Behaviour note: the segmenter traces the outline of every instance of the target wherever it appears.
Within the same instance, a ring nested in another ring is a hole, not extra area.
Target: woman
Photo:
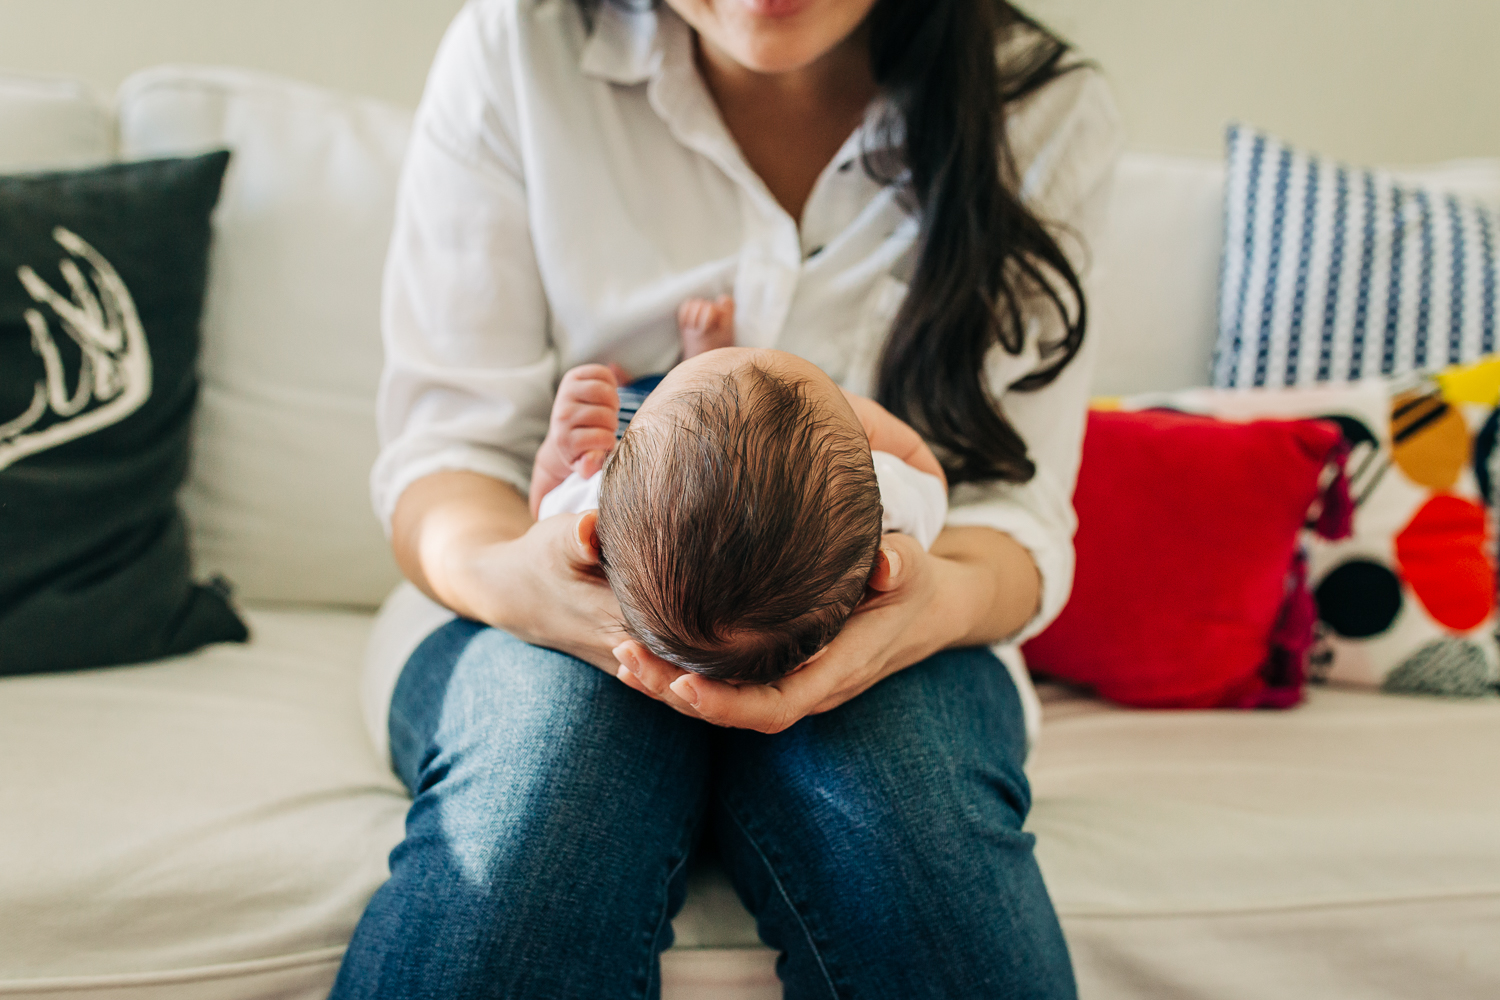
[[[654,997],[691,851],[710,842],[774,948],[787,997],[1065,997],[1074,993],[1067,952],[1022,824],[1030,802],[1022,766],[1035,702],[1014,646],[1057,614],[1072,582],[1071,506],[1089,371],[1076,263],[1101,211],[1119,134],[1108,92],[1092,70],[1068,70],[1063,46],[998,0],[669,0],[655,7],[567,0],[475,0],[459,15],[434,63],[405,169],[387,278],[381,456],[372,483],[400,565],[417,588],[391,602],[376,647],[401,653],[371,675],[375,718],[388,721],[393,763],[415,795],[404,839],[349,948],[334,997]],[[560,371],[585,361],[614,361],[635,372],[664,370],[676,353],[679,302],[734,293],[738,343],[793,350],[915,425],[943,456],[953,486],[949,524],[929,554],[905,535],[886,535],[868,601],[817,661],[772,687],[731,687],[680,674],[617,631],[618,606],[596,571],[590,514],[531,521],[525,486]]]

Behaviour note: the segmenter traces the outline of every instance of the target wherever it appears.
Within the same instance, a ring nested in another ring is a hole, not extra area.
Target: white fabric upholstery
[[[360,657],[372,619],[360,613],[250,609],[253,645],[223,645],[156,665],[0,681],[0,758],[10,763],[0,781],[0,840],[0,997],[105,998],[112,1000],[313,1000],[327,995],[344,947],[369,896],[387,878],[386,855],[401,837],[408,796],[365,738],[356,699]],[[758,945],[752,922],[720,875],[702,874],[694,886],[693,901],[676,923],[680,943],[664,964],[668,1000],[725,996],[753,1000],[779,996],[770,952]]]
[[[1493,833],[1500,828],[1500,702],[1458,703],[1319,689],[1304,708],[1285,713],[1138,713],[1048,691],[1047,725],[1032,767],[1039,855],[1073,951],[1085,1000],[1173,997],[1493,997],[1500,966],[1489,946],[1500,929],[1500,874]],[[362,734],[354,689],[370,618],[360,613],[252,609],[253,646],[222,646],[156,665],[0,682],[0,758],[14,763],[0,783],[7,819],[0,830],[0,997],[231,1000],[273,996],[305,1000],[326,995],[345,942],[368,896],[386,878],[385,855],[400,837],[407,798]],[[665,1000],[771,1000],[779,995],[772,959],[721,874],[702,872],[675,924],[679,943],[664,959]]]
[[[386,876],[385,853],[399,839],[407,803],[404,788],[370,752],[355,703],[354,684],[368,617],[328,612],[287,611],[249,614],[255,640],[250,646],[223,645],[161,664],[65,675],[13,678],[0,683],[0,758],[12,762],[0,784],[6,818],[0,836],[0,994],[39,992],[54,978],[81,985],[128,984],[133,977],[175,974],[182,997],[252,996],[273,981],[293,996],[317,995],[300,982],[327,982],[370,893]],[[228,966],[253,974],[231,990],[215,972]]]
[[[85,85],[72,81],[0,74],[0,172],[79,167],[106,162],[114,157],[114,119],[111,109]]]
[[[369,505],[367,479],[376,451],[372,402],[380,372],[379,285],[410,114],[378,102],[343,97],[294,83],[231,70],[160,69],[136,75],[123,84],[120,101],[121,150],[125,157],[157,156],[228,146],[234,153],[218,210],[203,330],[202,385],[194,444],[194,464],[183,498],[200,571],[225,573],[243,599],[375,606],[400,578]]]
[[[1085,1000],[1186,997],[1222,1000],[1445,997],[1478,1000],[1500,995],[1500,844],[1500,701],[1449,701],[1335,689],[1313,688],[1306,706],[1286,712],[1138,712],[1044,691],[1046,727],[1030,765],[1038,855],[1068,938]]]
[[[1099,340],[1093,389],[1096,395],[1115,395],[1207,385],[1212,340],[1216,330],[1217,280],[1222,238],[1223,167],[1215,161],[1137,154],[1124,156],[1118,166],[1106,235],[1095,250],[1096,270],[1090,282],[1090,334]]]

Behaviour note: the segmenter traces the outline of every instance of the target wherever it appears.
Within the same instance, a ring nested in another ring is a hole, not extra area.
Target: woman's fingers
[[[772,733],[785,729],[807,712],[799,708],[802,698],[817,697],[817,683],[791,684],[791,676],[780,683],[790,686],[792,693],[788,694],[774,686],[748,685],[738,687],[686,672],[661,660],[635,640],[627,640],[614,649],[621,664],[621,679],[634,688],[660,700],[684,714],[720,725]]]
[[[885,535],[868,582],[868,588],[882,593],[891,591],[900,585],[903,561],[899,551],[895,533]]]
[[[781,732],[812,712],[826,696],[827,674],[810,669],[789,675],[772,685],[732,685],[695,675],[686,675],[673,682],[671,690],[694,709],[698,716],[714,724],[727,727],[747,729],[769,734]]]
[[[619,676],[631,687],[663,702],[680,712],[695,718],[700,717],[694,709],[674,692],[671,686],[676,679],[686,675],[684,671],[658,658],[636,640],[628,639],[615,647],[613,652],[619,663]]]

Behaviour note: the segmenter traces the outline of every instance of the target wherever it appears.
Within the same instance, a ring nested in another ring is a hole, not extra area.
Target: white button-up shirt
[[[446,35],[428,79],[405,164],[386,276],[384,310],[385,369],[377,405],[381,452],[372,475],[373,504],[387,526],[400,493],[415,480],[440,470],[467,469],[509,482],[524,495],[561,373],[581,363],[615,361],[636,375],[666,370],[679,354],[676,309],[687,297],[735,295],[737,343],[786,350],[810,359],[850,391],[869,394],[883,342],[905,293],[918,226],[891,187],[875,183],[862,168],[861,149],[875,139],[878,104],[819,176],[799,222],[788,215],[744,159],[695,67],[692,31],[668,8],[636,12],[601,3],[591,32],[574,0],[470,0]],[[948,525],[987,525],[1012,536],[1034,556],[1043,583],[1040,611],[1002,652],[1035,711],[1014,644],[1042,629],[1062,609],[1072,584],[1075,519],[1071,504],[1084,422],[1092,342],[1048,387],[1024,394],[1009,388],[1038,364],[1037,337],[1055,337],[1060,320],[1048,309],[1039,310],[1019,357],[995,347],[985,368],[992,393],[1027,444],[1038,471],[1029,484],[961,484],[951,492]],[[1008,128],[1024,200],[1058,230],[1080,271],[1089,237],[1098,230],[1121,133],[1108,87],[1088,69],[1063,75],[1013,108]]]

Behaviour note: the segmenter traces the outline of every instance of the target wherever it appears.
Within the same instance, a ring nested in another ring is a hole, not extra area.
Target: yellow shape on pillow
[[[1491,356],[1472,363],[1451,367],[1434,376],[1442,388],[1443,396],[1452,404],[1474,404],[1490,407],[1500,405],[1500,356]]]
[[[1426,387],[1398,394],[1392,400],[1391,426],[1392,456],[1397,466],[1414,482],[1435,491],[1450,491],[1454,488],[1470,456],[1470,433],[1462,413],[1445,399],[1442,391],[1428,383]]]

